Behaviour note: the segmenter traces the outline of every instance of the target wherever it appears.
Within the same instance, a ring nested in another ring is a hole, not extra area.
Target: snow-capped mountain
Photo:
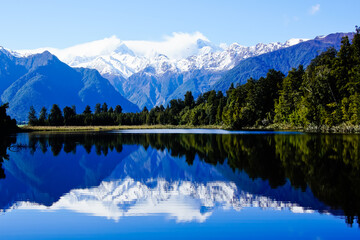
[[[272,43],[266,44],[260,43],[254,46],[247,47],[234,43],[228,46],[224,44],[217,46],[213,44],[205,37],[201,33],[189,34],[175,34],[165,41],[161,42],[131,41],[122,41],[114,36],[110,38],[78,45],[64,49],[43,48],[32,50],[20,50],[16,52],[26,56],[30,54],[40,53],[46,50],[57,56],[61,60],[72,67],[79,67],[95,69],[99,71],[101,75],[114,75],[126,78],[147,68],[152,66],[155,75],[161,75],[170,70],[177,73],[191,71],[198,69],[202,69],[214,71],[219,71],[228,70],[232,68],[241,60],[291,46],[307,40],[308,39],[292,39],[283,43]]]
[[[47,51],[29,56],[25,57],[16,57],[13,52],[4,49],[0,49],[0,102],[4,103],[8,102],[10,106],[8,110],[8,114],[19,121],[27,121],[27,117],[30,106],[33,106],[38,113],[42,107],[50,109],[53,104],[58,104],[61,108],[74,105],[81,111],[88,105],[94,106],[96,103],[105,102],[111,106],[121,105],[124,110],[130,112],[139,111],[138,107],[125,98],[104,78],[95,69],[72,68]]]
[[[151,108],[157,105],[166,105],[172,98],[181,98],[186,91],[192,91],[196,98],[200,93],[210,90],[225,72],[233,68],[242,60],[292,46],[308,40],[306,39],[292,39],[283,43],[272,43],[266,44],[260,43],[254,46],[246,47],[236,43],[229,45],[224,44],[216,45],[212,43],[201,33],[188,34],[184,33],[173,33],[172,37],[166,37],[164,41],[159,42],[147,41],[123,41],[114,36],[100,40],[82,44],[63,49],[45,48],[30,50],[19,50],[15,53],[24,57],[32,54],[42,52],[46,50],[57,56],[60,60],[72,67],[96,69],[105,78],[110,82],[117,91],[141,109],[145,106]]]
[[[14,54],[26,56],[46,50],[57,56],[60,60],[75,68],[89,68],[98,70],[102,77],[106,78],[118,92],[141,109],[145,106],[149,109],[157,105],[167,105],[171,99],[183,98],[186,91],[191,91],[195,97],[209,90],[226,91],[231,83],[241,84],[251,77],[256,79],[267,74],[268,70],[272,68],[286,74],[292,67],[297,67],[301,64],[306,67],[314,57],[329,47],[339,48],[342,37],[351,33],[339,33],[331,34],[325,37],[312,39],[291,39],[283,43],[260,43],[254,46],[248,47],[235,43],[229,45],[223,44],[217,45],[210,42],[205,36],[200,33],[189,34],[185,33],[173,33],[172,37],[167,37],[162,41],[123,41],[114,36],[109,38],[78,45],[64,49],[46,48],[31,50],[18,50]]]

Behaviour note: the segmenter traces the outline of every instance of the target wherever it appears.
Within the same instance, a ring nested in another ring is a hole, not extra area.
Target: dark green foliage
[[[338,53],[334,48],[330,48],[312,60],[310,64],[304,72],[302,69],[294,69],[290,71],[288,76],[284,79],[280,93],[280,96],[275,107],[275,122],[289,124],[295,126],[308,126],[312,124],[319,127],[324,126],[332,126],[344,123],[358,125],[360,121],[359,101],[360,63],[357,59],[356,53],[357,49],[356,44],[359,38],[358,29],[351,44],[347,36],[343,38],[341,47]]]
[[[43,126],[47,125],[48,124],[47,120],[48,116],[47,109],[45,107],[41,107],[43,108],[41,109],[38,121],[38,125]]]
[[[28,119],[29,125],[34,126],[38,124],[38,118],[36,116],[36,112],[33,106],[30,106],[29,114],[28,115]]]
[[[52,108],[50,112],[48,121],[51,126],[59,126],[64,125],[64,119],[61,111],[58,105],[57,104],[53,104]]]
[[[6,177],[4,169],[2,168],[2,164],[4,160],[9,160],[9,155],[7,152],[14,143],[16,143],[16,136],[12,135],[6,135],[3,133],[8,133],[17,131],[18,129],[15,122],[14,126],[12,120],[5,125],[2,124],[5,122],[1,121],[5,119],[1,118],[3,117],[3,111],[8,107],[4,107],[5,103],[4,105],[0,106],[0,115],[1,119],[0,129],[2,134],[0,136],[0,179],[2,179]],[[5,111],[5,115],[6,117],[6,113]]]
[[[318,127],[339,125],[343,123],[356,125],[360,124],[360,31],[358,27],[351,43],[347,35],[342,40],[339,52],[334,48],[329,48],[314,58],[306,69],[301,65],[297,68],[291,68],[286,78],[282,72],[269,69],[265,77],[261,77],[257,80],[250,77],[242,86],[236,78],[237,87],[232,83],[224,96],[222,92],[210,91],[200,94],[195,101],[191,91],[186,92],[183,99],[173,99],[166,108],[157,106],[149,110],[145,107],[140,113],[122,113],[122,107],[118,104],[112,112],[106,103],[96,105],[93,115],[88,105],[83,113],[78,115],[68,107],[64,108],[64,122],[59,121],[55,124],[76,125],[138,125],[145,124],[152,125],[156,124],[187,125],[223,125],[235,129],[246,127],[260,127],[275,123],[306,127],[314,125]],[[49,125],[55,125],[52,121],[49,116]],[[34,112],[34,120],[37,120]]]
[[[103,103],[102,108],[102,112],[104,112],[104,113],[108,112],[108,107],[106,103]]]
[[[93,113],[98,114],[102,112],[101,104],[99,103],[98,102],[95,106],[95,112]]]
[[[15,132],[19,130],[18,129],[15,119],[11,119],[10,116],[7,115],[6,110],[9,106],[9,105],[10,104],[6,103],[0,106],[0,131],[2,134],[5,133]]]
[[[74,125],[75,121],[76,112],[75,112],[74,108],[71,108],[67,106],[63,109],[64,123],[65,124],[63,125],[68,126]]]
[[[83,113],[84,114],[91,114],[91,109],[89,105],[87,105],[84,110]]]
[[[233,128],[238,128],[257,125],[266,125],[272,122],[275,114],[274,109],[275,101],[279,95],[279,89],[284,77],[282,73],[274,70],[270,70],[265,78],[261,78],[257,81],[250,78],[246,84],[239,86],[234,89],[228,89],[228,100],[223,112],[223,122]]]
[[[144,113],[148,113],[149,112],[146,106],[145,106],[142,111]]]
[[[122,113],[122,109],[120,105],[116,105],[114,112],[117,114],[118,114]]]
[[[193,108],[193,107],[195,104],[194,98],[191,91],[187,91],[185,95],[184,103],[186,107]]]
[[[296,125],[300,124],[295,111],[298,103],[301,99],[301,94],[300,87],[302,83],[304,74],[304,69],[301,64],[297,69],[293,68],[288,74],[286,78],[282,81],[282,86],[279,92],[279,98],[275,104],[275,114],[274,121],[280,123],[290,123]]]

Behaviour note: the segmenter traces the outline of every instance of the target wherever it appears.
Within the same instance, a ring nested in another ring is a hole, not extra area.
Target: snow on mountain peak
[[[285,42],[285,45],[292,46],[302,42],[308,41],[310,39],[308,39],[292,38]]]
[[[121,43],[114,51],[114,53],[121,54],[127,54],[133,56],[135,56],[134,52],[125,45],[127,44]]]
[[[6,55],[11,55],[17,57],[20,55],[20,54],[16,52],[9,49],[5,48],[1,46],[0,47],[0,52],[1,52]]]
[[[115,36],[99,40],[73,46],[65,49],[47,48],[43,48],[32,50],[18,50],[19,55],[26,56],[47,50],[58,57],[62,61],[73,67],[81,67],[97,69],[104,76],[114,75],[116,76],[120,75],[125,78],[129,77],[133,74],[141,71],[148,67],[153,67],[155,75],[161,75],[168,71],[183,72],[198,69],[205,69],[213,71],[221,71],[230,69],[244,59],[277,50],[282,48],[289,47],[307,40],[308,39],[291,39],[284,43],[271,43],[267,44],[261,43],[250,47],[242,46],[236,43],[230,45],[224,44],[217,45],[213,44],[200,32],[191,33],[179,33],[175,32],[169,36],[165,36],[162,41],[157,41],[121,40]]]

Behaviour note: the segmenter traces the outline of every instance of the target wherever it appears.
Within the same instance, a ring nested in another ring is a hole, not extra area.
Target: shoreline
[[[306,128],[300,127],[296,127],[288,125],[283,125],[273,124],[268,126],[252,127],[247,127],[240,129],[232,129],[226,126],[220,125],[202,125],[198,126],[186,125],[133,125],[111,126],[30,126],[26,125],[22,126],[19,126],[21,132],[94,132],[103,131],[120,130],[143,129],[220,129],[225,130],[260,131],[292,131],[308,133],[339,134],[360,134],[360,126],[354,125],[344,124],[336,126],[331,127],[327,126],[317,126],[311,125]]]
[[[196,126],[180,125],[124,125],[122,126],[19,126],[23,132],[84,132],[103,131],[120,130],[143,129],[223,129],[227,129],[221,126],[213,125]]]

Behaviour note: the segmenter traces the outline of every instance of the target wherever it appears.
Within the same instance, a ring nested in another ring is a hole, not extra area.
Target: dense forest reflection
[[[9,150],[10,150],[11,145],[16,143],[16,137],[14,136],[0,136],[0,179],[5,177],[4,169],[2,168],[2,164],[4,160],[9,160],[9,156],[7,152]]]
[[[69,154],[75,154],[78,147],[84,148],[88,154],[92,152],[106,157],[110,152],[122,152],[124,145],[142,145],[146,150],[149,146],[154,149],[163,150],[167,149],[172,157],[184,157],[189,165],[192,165],[196,155],[203,161],[210,164],[228,164],[233,171],[244,171],[253,179],[260,178],[267,181],[272,188],[278,188],[290,181],[292,186],[303,191],[310,188],[316,198],[328,205],[335,211],[342,210],[348,224],[352,225],[356,219],[359,223],[360,203],[360,174],[359,170],[360,162],[360,135],[319,135],[303,134],[299,135],[285,134],[240,135],[230,134],[129,134],[101,133],[89,134],[29,134],[29,147],[32,154],[38,151],[45,153],[51,151],[54,156],[58,156],[62,151]],[[2,140],[1,151],[1,157],[6,159],[6,150],[15,140]],[[0,173],[4,178],[4,172]]]

